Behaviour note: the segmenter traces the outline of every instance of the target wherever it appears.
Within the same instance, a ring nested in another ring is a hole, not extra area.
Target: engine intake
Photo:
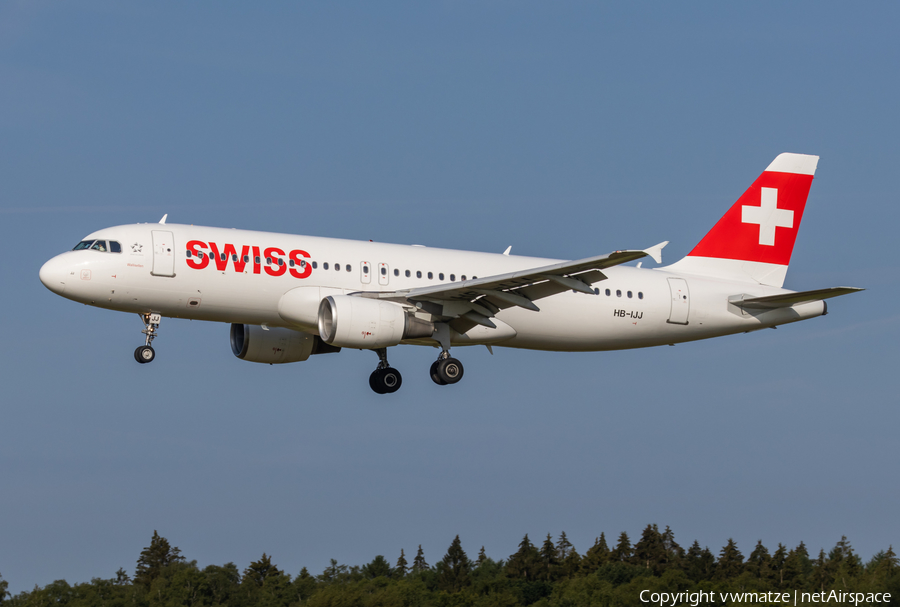
[[[403,306],[396,303],[346,295],[328,296],[320,302],[318,319],[319,337],[325,342],[334,346],[364,349],[372,349],[398,345],[402,340],[432,337],[435,329],[433,323],[417,318]]]
[[[340,351],[339,347],[332,346],[321,341],[318,336],[286,328],[272,328],[264,329],[259,325],[232,324],[230,332],[231,349],[236,357],[251,362],[278,364],[305,361],[310,355]]]

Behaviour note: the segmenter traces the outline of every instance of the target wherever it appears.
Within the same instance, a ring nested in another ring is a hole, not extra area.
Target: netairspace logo
[[[795,591],[791,592],[758,592],[718,593],[712,591],[684,592],[673,593],[644,591],[639,594],[641,602],[667,607],[688,604],[692,607],[697,607],[701,604],[733,604],[737,603],[758,604],[782,604],[795,606],[808,604],[829,603],[861,605],[885,603],[890,603],[891,593],[860,593],[835,591],[812,593]]]

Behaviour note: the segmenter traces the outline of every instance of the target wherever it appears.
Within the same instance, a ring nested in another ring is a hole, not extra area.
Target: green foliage
[[[614,550],[610,550],[602,533],[582,559],[563,532],[555,544],[549,535],[538,549],[525,536],[508,562],[494,561],[481,549],[477,561],[471,563],[456,536],[441,561],[433,569],[426,564],[421,546],[408,575],[400,574],[407,567],[404,551],[393,569],[384,556],[377,556],[363,567],[343,565],[332,559],[321,575],[313,577],[305,567],[293,579],[278,568],[267,553],[241,571],[234,563],[200,569],[195,561],[186,562],[178,550],[155,532],[150,546],[142,550],[134,580],[121,568],[112,579],[96,579],[72,586],[63,579],[9,598],[6,584],[0,576],[0,602],[3,607],[307,607],[511,607],[527,605],[538,607],[641,606],[639,592],[716,592],[819,591],[890,592],[895,600],[900,596],[900,561],[890,545],[863,564],[845,536],[828,552],[822,550],[814,560],[803,543],[788,551],[781,543],[772,554],[758,541],[746,562],[733,539],[721,549],[718,559],[695,541],[687,551],[680,548],[668,526],[661,533],[656,525],[647,525],[634,547],[623,532]]]
[[[405,577],[408,571],[407,561],[405,557],[404,549],[401,549],[401,553],[394,568],[392,576],[399,579]]]

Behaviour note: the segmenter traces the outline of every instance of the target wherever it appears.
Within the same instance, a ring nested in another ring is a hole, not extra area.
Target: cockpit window
[[[122,249],[120,243],[116,241],[94,240],[85,240],[78,243],[72,250],[95,250],[101,252],[108,252],[121,253]]]

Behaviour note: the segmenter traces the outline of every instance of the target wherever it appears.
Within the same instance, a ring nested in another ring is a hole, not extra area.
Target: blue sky
[[[131,569],[155,529],[202,565],[233,561],[243,568],[266,551],[286,572],[322,571],[331,557],[352,565],[422,547],[430,564],[438,560],[458,533],[467,552],[506,559],[526,532],[534,539],[564,531],[582,553],[600,533],[637,537],[646,524],[670,525],[683,546],[697,539],[717,553],[731,536],[747,556],[757,541],[830,549],[844,534],[865,558],[900,541],[898,519],[898,294],[896,166],[898,159],[896,4],[778,3],[692,5],[496,2],[259,4],[212,3],[10,2],[0,6],[0,209],[8,252],[3,258],[0,455],[0,573],[16,592],[63,577],[72,583]],[[682,257],[778,153],[786,151],[822,156],[785,286],[796,290],[850,284],[868,291],[833,301],[828,316],[770,331],[666,348],[614,353],[562,354],[475,348],[458,351],[467,369],[463,383],[443,390],[427,379],[432,350],[396,347],[390,361],[404,372],[404,388],[391,398],[376,397],[366,385],[375,355],[349,351],[283,367],[248,364],[231,355],[226,325],[165,320],[153,365],[139,367],[131,356],[141,337],[138,318],[78,305],[47,292],[36,276],[42,263],[97,228],[169,217],[169,221],[395,242],[571,259],[670,240],[666,261]]]

